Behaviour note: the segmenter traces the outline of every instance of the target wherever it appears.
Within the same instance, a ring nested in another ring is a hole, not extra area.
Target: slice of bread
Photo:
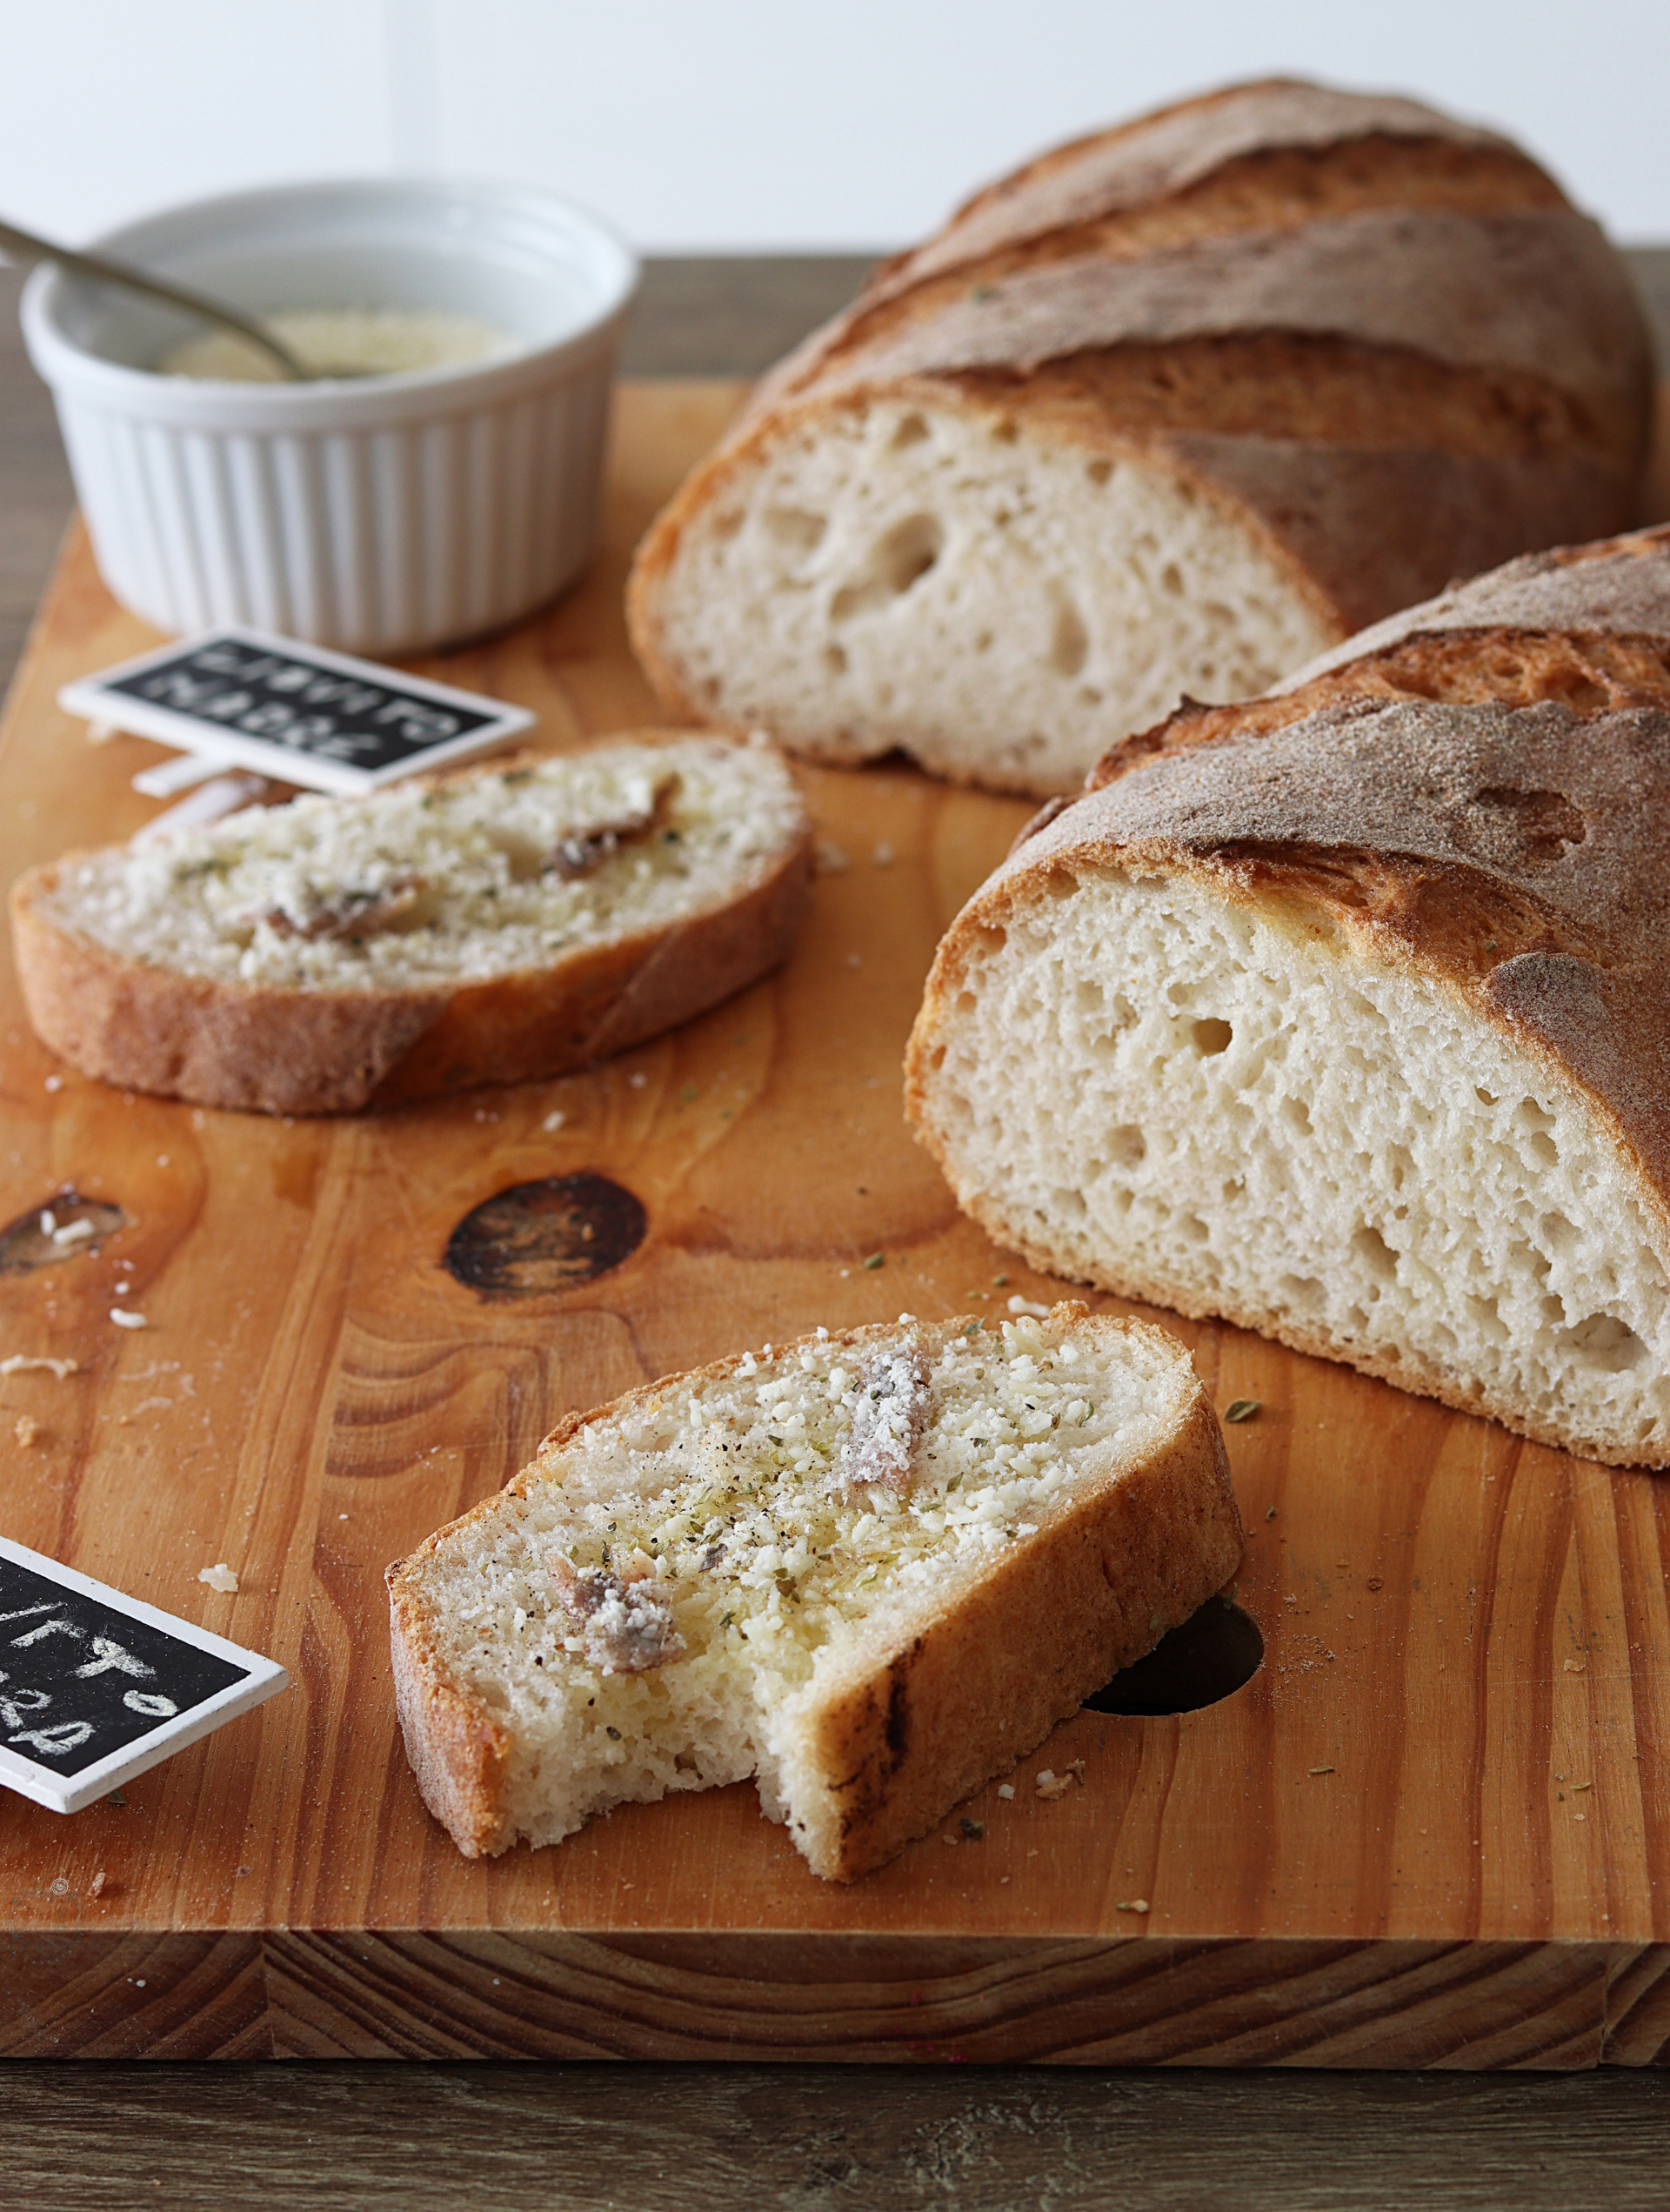
[[[619,1051],[722,1000],[785,958],[811,885],[810,825],[786,763],[768,745],[685,733],[638,732],[571,754],[495,764],[351,799],[308,797],[134,845],[76,853],[23,876],[10,894],[14,946],[29,1020],[43,1041],[83,1072],[124,1086],[222,1106],[294,1113],[350,1112],[471,1086],[562,1073]]]
[[[1670,533],[1660,531],[1516,565],[1364,637],[1290,691],[1235,710],[1190,709],[1102,765],[1100,787],[1034,825],[952,925],[938,952],[907,1056],[907,1109],[966,1211],[1038,1265],[1195,1314],[1214,1313],[1601,1460],[1670,1467],[1670,1000],[1663,946],[1670,872]]]
[[[664,1380],[562,1425],[506,1490],[435,1534],[389,1571],[395,1683],[407,1750],[424,1801],[468,1856],[556,1841],[611,1806],[757,1776],[761,1801],[821,1876],[847,1881],[881,1863],[1016,1758],[1233,1576],[1244,1542],[1216,1417],[1182,1347],[1157,1328],[1061,1304],[1045,1320],[892,1324],[817,1335]]]
[[[820,758],[856,761],[899,747],[945,776],[1039,795],[1072,790],[1107,745],[1151,724],[1184,694],[1221,701],[1255,693],[1354,630],[1522,551],[1620,530],[1633,519],[1651,421],[1651,344],[1626,268],[1533,159],[1502,138],[1406,100],[1286,82],[1234,85],[1051,151],[977,196],[926,244],[882,265],[857,301],[781,364],[644,538],[628,594],[633,641],[651,679],[678,713],[753,728]]]

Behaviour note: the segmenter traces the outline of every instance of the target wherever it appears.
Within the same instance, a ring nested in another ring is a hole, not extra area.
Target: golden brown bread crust
[[[496,1854],[510,1841],[499,1800],[510,1744],[509,1734],[478,1702],[456,1687],[448,1675],[428,1616],[401,1579],[403,1570],[416,1564],[426,1546],[408,1560],[393,1563],[385,1573],[390,1591],[391,1654],[397,1713],[411,1764],[424,1802],[447,1828],[463,1855],[472,1858]]]
[[[1339,637],[1520,550],[1615,532],[1631,522],[1650,428],[1651,348],[1627,276],[1598,228],[1571,208],[1547,175],[1507,143],[1408,102],[1279,82],[1232,87],[1052,151],[977,196],[933,240],[881,268],[858,301],[772,372],[724,443],[658,518],[641,547],[628,592],[632,642],[658,691],[684,715],[703,713],[660,630],[659,595],[685,529],[736,485],[767,446],[829,410],[907,392],[942,407],[1006,411],[1104,458],[1137,454],[1229,511],[1270,548]]]
[[[1234,1576],[1245,1542],[1219,1423],[1199,1382],[1177,1433],[1146,1466],[1042,1517],[1037,1535],[1008,1549],[994,1567],[976,1567],[945,1604],[882,1652],[866,1647],[830,1686],[812,1724],[814,1761],[838,1808],[835,1854],[807,1854],[819,1875],[848,1881],[886,1861],[984,1781],[1034,1747],[1119,1667],[1133,1662]],[[676,1387],[695,1393],[735,1372],[733,1357],[638,1389],[594,1411],[565,1417],[504,1492],[438,1531],[387,1571],[397,1704],[409,1754],[424,1801],[469,1857],[493,1854],[511,1842],[500,1796],[509,1739],[480,1701],[452,1678],[429,1614],[424,1588],[425,1562],[442,1543],[494,1516],[504,1496],[526,1496],[549,1480],[551,1463],[587,1427],[628,1418]],[[897,1327],[878,1324],[838,1333],[833,1342],[857,1349],[898,1338]],[[1151,1324],[1101,1317],[1091,1326],[1118,1333],[1163,1337]],[[1054,1318],[1086,1320],[1084,1306],[1066,1300]]]
[[[42,909],[77,853],[21,877],[10,894],[14,952],[30,1025],[47,1045],[82,1072],[122,1086],[223,1108],[304,1114],[350,1113],[491,1083],[510,1083],[565,1073],[624,1049],[721,1002],[786,958],[812,886],[811,828],[802,832],[737,899],[694,912],[674,926],[582,952],[545,967],[444,991],[333,992],[263,986],[184,974],[128,959],[53,921]]]

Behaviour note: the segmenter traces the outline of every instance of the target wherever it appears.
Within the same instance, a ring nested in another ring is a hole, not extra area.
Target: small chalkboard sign
[[[73,1813],[289,1685],[286,1670],[262,1656],[137,1601],[8,1539],[0,1536],[0,1783],[59,1813]]]
[[[279,781],[337,793],[356,792],[495,748],[533,725],[537,718],[526,710],[315,646],[239,628],[228,628],[176,643],[63,686],[57,698],[64,711],[202,756],[219,766],[251,768]]]

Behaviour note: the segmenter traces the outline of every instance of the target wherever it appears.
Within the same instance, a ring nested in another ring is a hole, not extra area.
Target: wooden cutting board
[[[293,1689],[73,1819],[0,1792],[0,2052],[48,2056],[648,2056],[1557,2068],[1656,2062],[1670,2035],[1670,1486],[1586,1464],[1228,1328],[1176,1322],[1219,1404],[1252,1398],[1263,1410],[1226,1433],[1250,1541],[1239,1596],[1266,1640],[1262,1668],[1224,1701],[1166,1719],[1081,1713],[1016,1772],[1012,1801],[988,1787],[956,1821],[851,1889],[815,1881],[745,1787],[615,1813],[558,1848],[466,1863],[418,1802],[393,1725],[382,1575],[385,1563],[512,1474],[563,1412],[740,1347],[825,1324],[979,1311],[1053,1291],[962,1219],[899,1114],[899,1055],[939,932],[1004,850],[1026,809],[888,766],[805,776],[822,835],[838,852],[788,969],[683,1031],[585,1075],[348,1122],[271,1122],[122,1094],[58,1069],[25,1028],[9,968],[1,976],[0,1221],[75,1186],[125,1217],[101,1252],[0,1271],[0,1352],[75,1357],[79,1373],[0,1378],[0,1532],[277,1657]],[[537,708],[551,747],[654,716],[623,635],[620,586],[636,535],[728,415],[735,386],[627,386],[619,396],[603,557],[584,588],[519,632],[421,665]],[[80,536],[66,549],[0,737],[0,857],[6,875],[72,845],[124,836],[155,810],[129,784],[157,749],[126,738],[97,747],[53,704],[59,684],[152,642],[104,593]],[[649,1225],[635,1248],[600,1211],[485,1217],[474,1275],[444,1264],[464,1217],[513,1186],[578,1174],[633,1193]],[[107,1321],[117,1280],[151,1326],[129,1333]],[[1083,1781],[1046,1802],[1032,1777],[1079,1759]],[[197,1581],[219,1560],[237,1572],[235,1597]]]

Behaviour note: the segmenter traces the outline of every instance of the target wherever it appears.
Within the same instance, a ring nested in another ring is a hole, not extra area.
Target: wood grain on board
[[[963,1220],[899,1116],[898,1059],[935,940],[1027,811],[889,765],[805,776],[822,836],[837,852],[790,966],[724,1008],[588,1074],[351,1121],[267,1121],[120,1093],[60,1069],[26,1030],[9,969],[0,978],[0,1222],[72,1187],[124,1216],[100,1248],[0,1275],[0,1353],[76,1358],[81,1371],[0,1378],[0,1530],[280,1660],[295,1687],[70,1821],[0,1793],[0,2053],[47,2056],[638,2056],[1560,2068],[1656,2062],[1670,2040],[1670,1489],[1647,1474],[1611,1473],[1228,1328],[1176,1321],[1218,1403],[1254,1398],[1263,1410],[1226,1433],[1250,1541],[1239,1596],[1266,1640],[1263,1668],[1220,1704],[1160,1720],[1082,1712],[1016,1773],[1017,1797],[975,1796],[980,1841],[932,1836],[850,1889],[819,1884],[745,1787],[618,1811],[558,1848],[468,1863],[420,1807],[393,1727],[382,1572],[387,1561],[512,1474],[559,1415],[670,1370],[822,1324],[965,1312],[1054,1292]],[[601,560],[579,591],[515,634],[418,665],[536,707],[550,746],[653,717],[619,614],[625,563],[650,512],[722,427],[738,387],[709,383],[622,389]],[[0,738],[0,863],[6,877],[70,845],[126,835],[154,810],[129,785],[157,749],[126,738],[96,747],[53,704],[59,684],[152,642],[106,595],[77,537],[57,577]],[[580,1226],[546,1269],[474,1287],[444,1265],[457,1225],[512,1186],[571,1175],[604,1179],[639,1201],[648,1231],[613,1266],[592,1273]],[[1032,1774],[1083,1758],[1083,1786],[1044,1802]],[[219,1560],[238,1574],[235,1597],[196,1579]],[[146,1313],[143,1333],[109,1324],[116,1302]]]

